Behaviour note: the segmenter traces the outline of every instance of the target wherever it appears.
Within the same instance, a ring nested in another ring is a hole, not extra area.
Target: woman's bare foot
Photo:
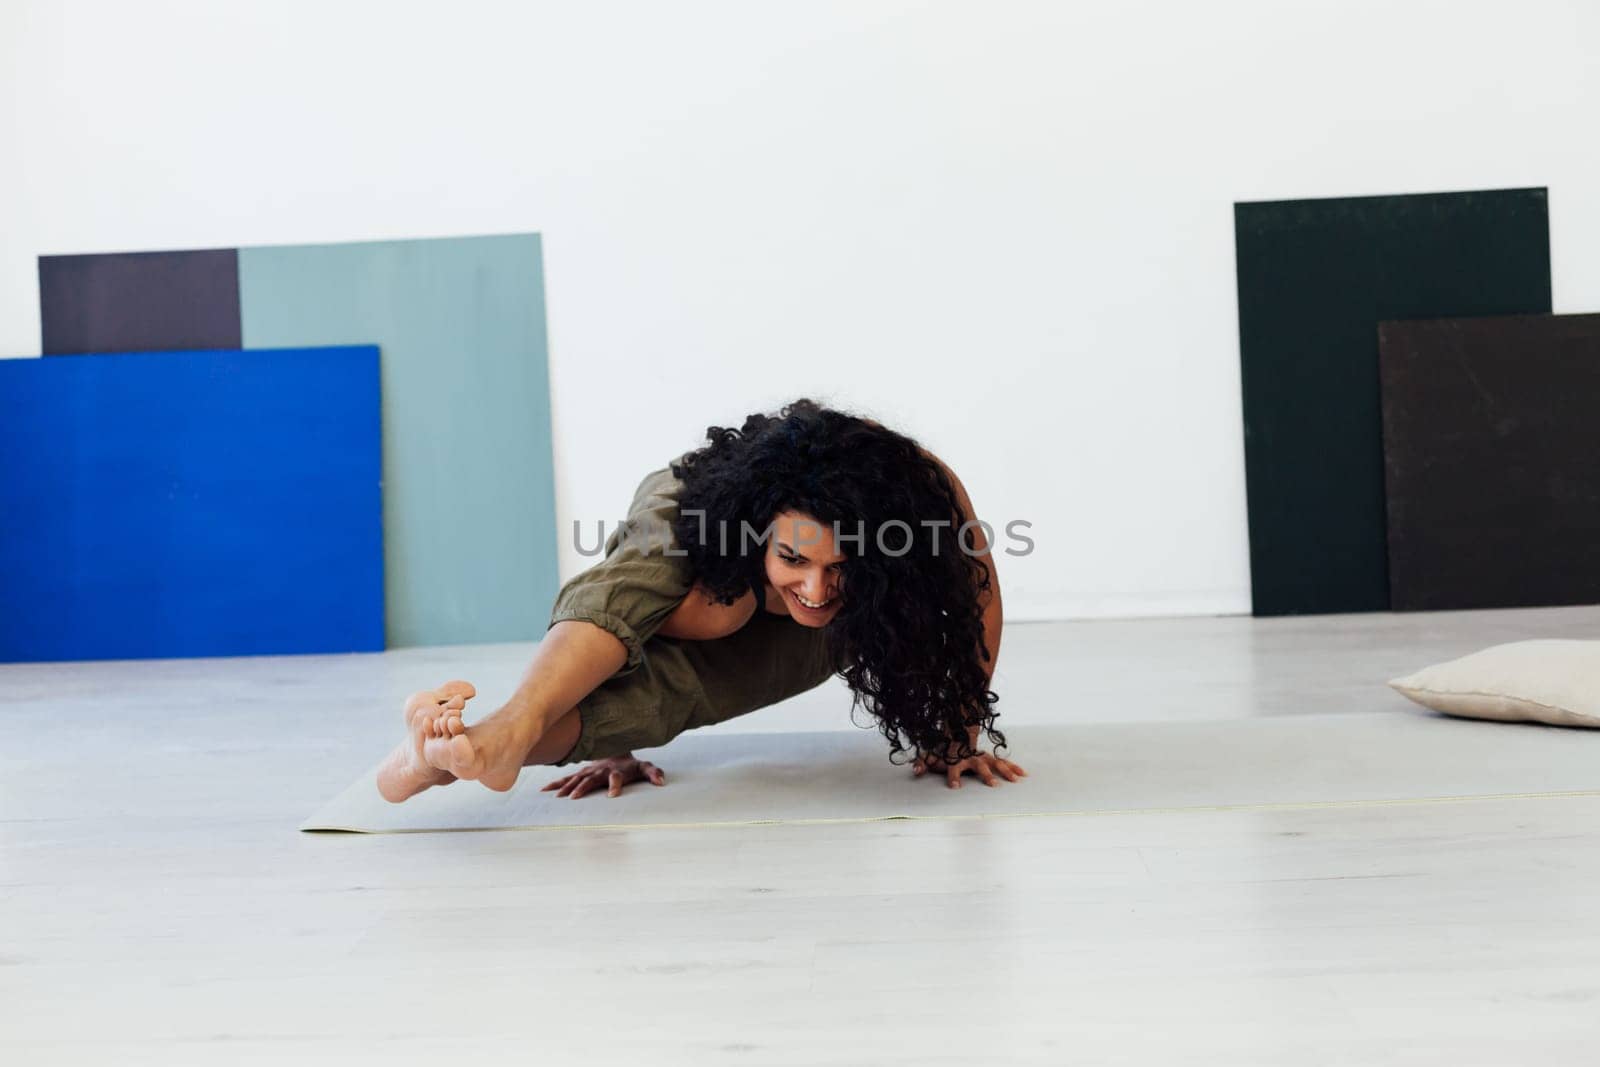
[[[455,778],[475,780],[494,791],[508,791],[514,786],[531,744],[525,722],[503,710],[472,726],[464,726],[459,709],[446,708],[436,720],[425,728],[429,735],[424,741],[423,756],[428,766]]]
[[[389,802],[399,803],[432,786],[445,784],[454,780],[455,776],[428,763],[424,754],[425,742],[434,735],[439,720],[452,712],[458,724],[466,702],[476,695],[474,687],[464,681],[452,681],[436,690],[419,692],[409,697],[404,710],[407,738],[394,749],[379,768],[377,782],[380,794]]]

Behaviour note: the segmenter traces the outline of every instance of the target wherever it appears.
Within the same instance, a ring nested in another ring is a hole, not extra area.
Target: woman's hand
[[[920,756],[913,762],[913,775],[918,778],[930,771],[945,773],[948,788],[960,788],[962,775],[970,773],[978,776],[989,787],[997,786],[996,775],[1010,782],[1016,782],[1028,774],[1020,765],[989,753],[980,752],[969,758],[950,763],[937,756],[927,755]]]
[[[664,772],[651,762],[638,760],[630,754],[594,761],[573,773],[557,779],[543,786],[541,791],[558,790],[557,796],[577,799],[602,786],[607,786],[609,797],[618,797],[625,786],[633,782],[648,781],[657,786],[665,786]]]

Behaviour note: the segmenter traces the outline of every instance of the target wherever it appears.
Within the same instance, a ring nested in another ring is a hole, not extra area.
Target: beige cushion
[[[1409,676],[1391,681],[1387,684],[1419,704],[1451,715],[1506,721],[1529,721],[1566,726],[1600,727],[1600,641],[1566,640],[1531,640],[1495,646],[1458,659],[1428,667]]]

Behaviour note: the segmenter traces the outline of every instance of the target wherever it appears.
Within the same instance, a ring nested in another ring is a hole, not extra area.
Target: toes
[[[464,710],[467,701],[476,696],[476,689],[469,683],[457,680],[448,682],[436,690],[422,690],[412,694],[404,704],[404,719],[408,726],[414,725],[420,716],[434,717],[441,708],[459,711]]]
[[[408,698],[404,706],[404,716],[408,725],[412,723],[419,712],[437,706],[439,695],[436,691],[424,690],[413,694]]]
[[[421,732],[423,738],[446,738],[462,734],[465,729],[461,715],[461,709],[447,705],[442,707],[436,705],[429,711],[420,711],[412,724]]]

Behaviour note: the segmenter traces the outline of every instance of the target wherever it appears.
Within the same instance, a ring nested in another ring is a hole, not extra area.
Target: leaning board
[[[1236,204],[1235,209],[1242,393],[1253,609],[1260,616],[1385,610],[1389,607],[1384,482],[1379,394],[1377,324],[1384,320],[1549,312],[1551,297],[1547,196],[1544,188],[1493,191]]]
[[[1600,314],[1496,317],[1383,323],[1380,336],[1389,549],[1392,604],[1395,610],[1451,610],[1600,603],[1600,388]]]
[[[378,352],[371,346],[296,350],[153,353],[0,360],[0,583],[7,604],[0,616],[0,661],[69,660],[370,651],[384,648]]]
[[[43,256],[38,261],[42,353],[46,355],[115,352],[234,349],[241,347],[238,281],[238,256],[235,248],[185,251]]]
[[[535,234],[448,239],[250,248],[239,250],[242,332],[246,346],[376,342],[382,350],[388,627],[391,646],[502,642],[542,637],[558,586],[553,466],[540,237]]]
[[[490,236],[215,250],[40,257],[41,317],[45,353],[198,348],[377,344],[381,346],[387,625],[391,646],[511,641],[542,637],[558,582],[541,237],[535,233]]]

